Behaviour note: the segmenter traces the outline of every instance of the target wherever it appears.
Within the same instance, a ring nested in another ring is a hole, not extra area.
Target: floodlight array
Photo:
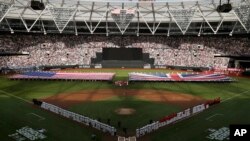
[[[241,5],[241,6],[235,9],[235,12],[238,17],[247,30],[250,30],[250,5]]]
[[[122,31],[126,30],[127,27],[135,16],[135,11],[133,10],[119,9],[115,9],[111,11],[111,15],[113,19],[116,23],[119,29]]]
[[[48,6],[48,9],[53,17],[54,21],[60,32],[63,31],[63,30],[71,19],[71,18],[75,12],[76,10],[77,9],[65,8],[58,8],[50,6],[49,8]]]
[[[0,2],[0,22],[1,22],[11,7],[12,4],[4,3]]]
[[[176,10],[169,10],[170,13],[176,22],[176,23],[183,32],[186,32],[189,26],[192,21],[192,19],[196,10],[194,9],[180,9]]]

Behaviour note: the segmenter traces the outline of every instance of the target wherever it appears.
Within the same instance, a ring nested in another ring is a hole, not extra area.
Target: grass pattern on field
[[[221,97],[223,100],[233,97],[233,98],[200,114],[195,117],[176,124],[176,125],[164,128],[146,137],[150,140],[155,141],[161,141],[165,140],[172,141],[203,141],[208,134],[206,131],[209,128],[220,128],[233,123],[243,124],[241,123],[250,123],[250,116],[249,112],[250,100],[250,80],[245,78],[237,78],[239,82],[221,84],[215,83],[136,83],[125,88],[128,89],[159,89],[176,92],[185,93],[202,97],[208,99],[217,97]],[[91,133],[95,131],[95,130],[86,129],[70,121],[60,118],[55,115],[39,109],[35,108],[29,104],[4,94],[0,92],[0,140],[9,141],[8,134],[15,132],[15,130],[24,126],[30,126],[33,128],[44,128],[48,130],[48,140],[57,140],[66,141],[71,139],[75,141],[90,140]],[[2,77],[0,79],[0,90],[4,91],[27,100],[31,100],[33,98],[42,98],[67,92],[74,92],[87,89],[120,88],[108,83],[96,82],[78,82],[34,81],[11,81]],[[119,116],[109,114],[113,105],[119,107],[121,102],[125,102],[121,99],[98,102],[95,105],[91,103],[87,106],[85,104],[71,108],[80,112],[87,112],[91,117],[103,115],[103,119],[111,116],[117,120]],[[145,111],[142,109],[147,109],[151,112],[157,112],[155,115],[173,111],[170,110],[179,110],[174,107],[164,109],[164,106],[156,106],[150,104],[146,104],[145,101],[138,101],[134,98],[133,100],[124,101],[130,105],[136,103],[134,107],[141,107],[142,111],[136,111],[139,113]],[[117,74],[116,80],[125,80],[128,72],[142,72],[143,70],[112,70],[100,70],[97,69],[93,70],[83,70],[86,71],[116,72]],[[127,120],[128,124],[126,125],[133,124],[129,127],[134,129],[135,122],[138,120],[143,122],[137,124],[143,124],[149,120],[144,117],[135,116],[135,120]],[[34,113],[46,118],[46,120],[38,121],[40,122],[30,120],[26,115],[28,113]],[[223,114],[223,116],[217,116],[211,121],[207,121],[206,118],[216,114]],[[101,112],[91,113],[91,108],[96,108]],[[103,140],[103,134],[98,133],[98,140]],[[160,70],[145,70],[147,72],[163,72]],[[101,110],[106,108],[110,110],[106,112]],[[160,108],[162,109],[153,111],[154,108]],[[87,110],[79,110],[81,107]]]
[[[93,102],[89,102],[76,105],[70,108],[70,111],[73,111],[79,113],[83,115],[87,115],[91,117],[96,119],[101,118],[105,123],[109,117],[113,123],[111,125],[116,127],[117,129],[117,122],[120,121],[122,122],[122,127],[124,127],[128,128],[128,131],[135,133],[135,129],[144,125],[148,124],[150,120],[157,120],[161,117],[165,116],[172,113],[180,111],[181,109],[180,107],[168,104],[162,103],[158,103],[146,101],[143,101],[130,96],[129,96],[125,98],[123,97],[113,97],[112,99],[103,101]],[[119,108],[131,108],[136,110],[134,114],[132,115],[119,115],[114,111]],[[121,131],[120,128],[119,131]]]

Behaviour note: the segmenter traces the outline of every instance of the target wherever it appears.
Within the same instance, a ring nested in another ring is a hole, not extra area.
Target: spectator
[[[249,40],[248,38],[226,37],[209,36],[203,37],[176,37],[154,36],[142,36],[138,37],[124,36],[114,36],[110,37],[98,36],[85,36],[63,35],[48,35],[44,36],[38,35],[0,35],[0,52],[29,52],[30,56],[17,56],[1,57],[0,62],[0,67],[7,67],[11,68],[18,67],[26,67],[46,65],[54,66],[55,65],[91,65],[91,58],[95,58],[97,52],[102,52],[102,48],[109,47],[129,47],[142,48],[144,53],[149,53],[151,58],[155,59],[154,65],[182,66],[195,67],[207,67],[226,68],[229,62],[229,58],[215,58],[213,54],[238,55],[250,55]]]

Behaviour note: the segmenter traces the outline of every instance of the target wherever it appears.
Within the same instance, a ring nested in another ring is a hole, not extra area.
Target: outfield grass
[[[12,96],[13,95],[29,101],[33,98],[42,98],[68,92],[74,92],[87,89],[102,89],[110,88],[114,89],[119,88],[111,84],[103,82],[79,82],[47,81],[11,81],[1,76],[0,81],[0,140],[6,141],[11,140],[7,135],[15,132],[15,130],[24,126],[29,126],[35,128],[44,128],[48,130],[48,140],[56,140],[65,141],[69,140],[78,141],[82,140],[86,141],[90,140],[90,136],[94,131],[98,136],[98,140],[103,140],[104,136],[99,132],[85,128],[75,123],[43,110],[36,108],[30,104]],[[219,84],[221,83],[135,83],[130,85],[125,89],[158,89],[189,94],[202,97],[208,99],[219,97],[226,101],[200,114],[195,117],[181,122],[169,127],[164,128],[146,137],[153,141],[200,141],[206,140],[205,136],[209,134],[205,131],[209,128],[220,128],[233,123],[250,123],[250,115],[248,111],[250,104],[250,83],[249,79],[243,78],[237,78],[239,82]],[[103,120],[110,118],[114,119],[113,123],[115,126],[117,120],[122,120],[122,124],[130,130],[146,123],[148,123],[149,119],[154,119],[175,111],[179,111],[179,107],[166,104],[154,103],[131,98],[127,99],[115,98],[105,101],[84,103],[71,107],[71,110],[84,114],[91,117],[102,117]],[[116,72],[116,80],[125,80],[128,72],[163,72],[159,70],[129,70],[107,69],[103,70],[96,69],[92,70],[81,70],[84,71]],[[124,105],[136,109],[137,111],[135,115],[127,117],[115,115],[113,109]],[[29,113],[34,113],[45,118],[45,120],[37,121],[37,117],[28,116]],[[212,121],[207,121],[206,118],[215,114],[222,114],[222,116],[215,116]],[[6,95],[6,93],[11,94],[11,95]],[[167,69],[165,72],[169,72]]]

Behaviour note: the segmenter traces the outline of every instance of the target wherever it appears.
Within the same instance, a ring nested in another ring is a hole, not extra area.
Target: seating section
[[[92,81],[111,81],[115,75],[114,73],[76,73],[58,72],[26,72],[26,73],[10,76],[10,79],[30,79],[53,80],[69,80]]]
[[[187,37],[181,36],[177,37],[153,36],[141,36],[138,38],[131,36],[123,36],[125,37],[115,36],[110,37],[102,36],[86,36],[64,35],[50,35],[42,36],[34,34],[35,35],[0,35],[0,52],[28,52],[30,55],[20,56],[9,56],[1,57],[0,62],[0,68],[15,68],[26,67],[49,66],[72,65],[85,65],[100,64],[100,62],[92,62],[93,58],[97,58],[96,53],[102,54],[103,48],[123,48],[121,47],[130,48],[142,48],[143,53],[148,53],[150,58],[154,59],[153,65],[176,66],[199,67],[228,68],[229,58],[225,57],[214,57],[215,54],[228,55],[234,55],[238,56],[243,55],[249,55],[250,51],[249,44],[250,46],[249,38],[243,37],[206,36],[200,37]]]
[[[196,73],[174,73],[170,74],[162,73],[140,73],[132,72],[134,73],[129,73],[129,81],[163,81],[186,82],[232,82],[233,80],[233,79],[229,77],[222,74],[217,74],[213,73],[207,74],[200,73],[202,74]]]

